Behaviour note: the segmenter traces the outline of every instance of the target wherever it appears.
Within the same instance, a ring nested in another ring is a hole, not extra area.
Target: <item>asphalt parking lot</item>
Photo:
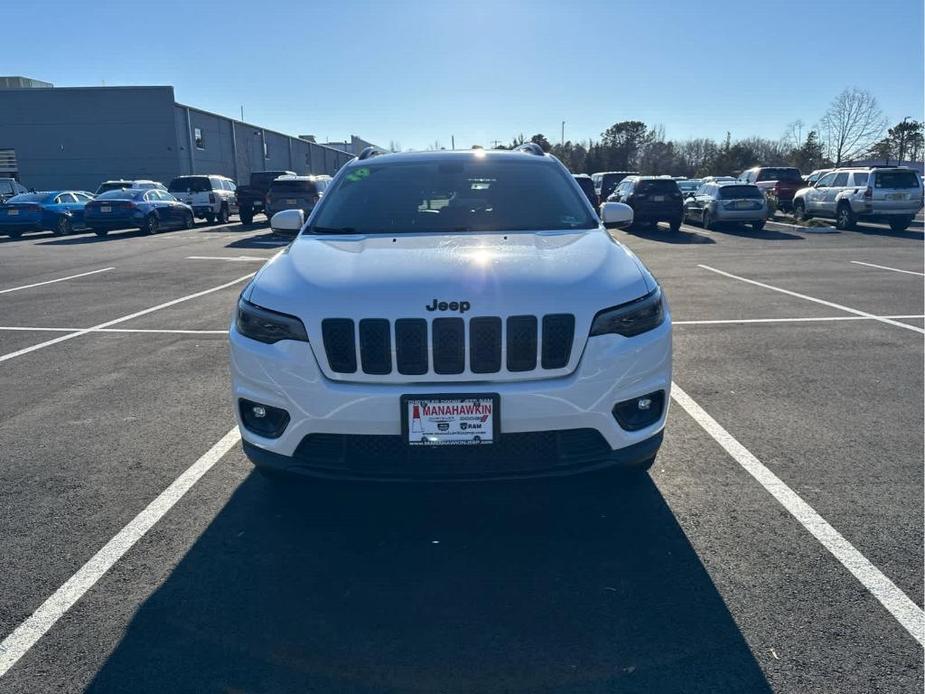
[[[461,486],[298,485],[280,492],[253,472],[234,435],[224,332],[238,293],[251,273],[282,246],[263,226],[234,224],[145,236],[132,232],[95,236],[0,238],[0,572],[0,691],[435,692],[922,692],[923,683],[923,232],[919,224],[900,234],[871,224],[850,232],[820,234],[784,228],[614,232],[645,261],[665,287],[675,323],[675,393],[665,443],[649,479],[630,485],[597,474],[563,481]]]

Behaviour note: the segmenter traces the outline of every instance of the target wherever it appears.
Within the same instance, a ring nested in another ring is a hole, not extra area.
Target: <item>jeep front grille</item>
[[[331,371],[343,374],[357,373],[358,369],[368,375],[386,375],[396,371],[403,375],[418,376],[430,373],[438,375],[458,375],[468,370],[475,374],[499,373],[505,367],[508,372],[535,371],[539,367],[545,370],[563,369],[570,360],[574,340],[575,318],[572,314],[548,314],[540,319],[531,315],[500,317],[474,317],[467,321],[460,317],[439,317],[430,321],[420,318],[404,318],[391,322],[386,319],[363,319],[358,322],[345,318],[330,318],[322,321],[322,335],[325,353]]]

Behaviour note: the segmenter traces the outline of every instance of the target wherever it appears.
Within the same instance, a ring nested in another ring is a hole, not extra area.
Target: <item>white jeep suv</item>
[[[639,259],[604,229],[632,223],[631,209],[619,202],[602,205],[601,220],[562,163],[531,144],[514,151],[461,151],[364,155],[343,166],[304,223],[301,209],[274,214],[274,228],[302,228],[296,240],[261,269],[240,296],[229,336],[234,404],[246,454],[263,473],[292,472],[331,478],[394,480],[472,480],[557,475],[612,466],[644,471],[650,467],[662,441],[671,384],[671,319],[661,288]]]

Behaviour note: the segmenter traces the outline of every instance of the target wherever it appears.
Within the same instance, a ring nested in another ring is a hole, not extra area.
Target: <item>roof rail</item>
[[[539,144],[528,142],[515,147],[513,151],[521,152],[537,156],[544,156],[545,153]]]
[[[373,146],[369,146],[364,148],[357,157],[358,160],[363,160],[367,159],[376,156],[388,153],[381,148]]]

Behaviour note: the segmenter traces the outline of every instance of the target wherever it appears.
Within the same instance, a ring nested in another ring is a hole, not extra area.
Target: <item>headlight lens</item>
[[[663,300],[660,287],[641,298],[619,306],[603,310],[596,315],[591,327],[590,336],[594,336],[606,334],[618,334],[628,337],[634,336],[656,328],[663,323],[665,316]]]
[[[292,340],[308,342],[307,334],[303,323],[298,318],[266,309],[251,303],[241,298],[238,303],[236,318],[236,327],[241,334],[249,338],[268,344],[272,344],[282,340]]]

